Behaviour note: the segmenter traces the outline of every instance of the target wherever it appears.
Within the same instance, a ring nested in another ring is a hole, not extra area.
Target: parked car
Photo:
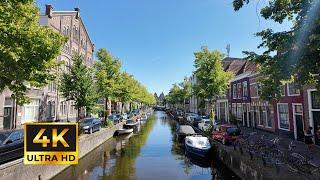
[[[224,144],[231,143],[231,142],[236,141],[241,134],[241,130],[235,126],[227,124],[222,125],[218,126],[213,130],[212,134],[212,138],[216,140],[221,141],[223,145]]]
[[[20,130],[12,130],[0,131],[0,164],[2,164],[18,158],[23,157],[24,151],[24,133],[23,129],[18,129]]]
[[[198,128],[203,131],[207,131],[210,127],[212,123],[210,119],[202,119],[200,123],[198,124]]]
[[[99,131],[101,128],[101,122],[99,118],[87,118],[83,120],[80,124],[80,128],[82,132],[91,134],[92,133],[96,131]]]
[[[116,114],[115,116],[121,121],[122,121],[122,117],[121,114]]]
[[[123,113],[122,115],[122,119],[125,120],[129,119],[128,118],[128,117],[127,113]]]
[[[202,120],[201,116],[195,116],[192,121],[192,123],[194,127],[198,127],[198,125],[201,121]]]
[[[186,118],[188,122],[193,122],[194,118],[198,117],[198,115],[196,114],[188,113],[187,117]]]
[[[114,115],[109,115],[108,117],[108,121],[109,120],[113,122],[113,124],[117,124],[120,123],[120,118],[116,115],[112,114]]]

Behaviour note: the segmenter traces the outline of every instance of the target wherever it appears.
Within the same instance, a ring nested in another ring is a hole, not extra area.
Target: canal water
[[[189,179],[194,180],[217,179],[221,180],[238,179],[234,174],[221,164],[209,158],[204,159],[200,159],[185,152],[184,147],[175,140],[175,132],[178,125],[177,122],[171,119],[163,112],[156,111],[150,118],[136,129],[135,133],[125,136],[113,138],[107,141],[81,159],[78,165],[71,166],[53,178],[58,180],[67,179],[90,179],[125,180],[129,179],[156,180],[170,180]]]

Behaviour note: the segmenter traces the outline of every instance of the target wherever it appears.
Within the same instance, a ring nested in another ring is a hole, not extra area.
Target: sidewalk
[[[289,138],[281,137],[278,145],[279,149],[284,151],[288,150],[289,145],[292,140],[296,146],[294,150],[294,152],[297,152],[304,156],[308,155],[314,158],[310,161],[314,164],[318,166],[320,166],[320,147],[315,145],[312,148],[311,153],[308,148],[308,147],[305,143],[301,141],[297,141]],[[258,129],[254,129],[246,127],[240,127],[241,131],[245,134],[249,134],[251,132],[257,132],[258,135],[265,135],[265,138],[271,140],[277,137],[279,137],[275,134],[274,134],[264,131]]]

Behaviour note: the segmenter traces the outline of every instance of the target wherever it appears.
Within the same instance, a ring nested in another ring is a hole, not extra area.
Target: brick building
[[[7,89],[0,94],[0,129],[4,129],[19,128],[23,124],[27,122],[50,121],[60,120],[61,121],[75,121],[77,113],[73,106],[74,102],[65,100],[64,98],[60,96],[58,89],[58,84],[52,81],[49,85],[41,89],[29,86],[28,89],[27,96],[30,97],[30,103],[19,107],[15,102],[15,100],[11,98],[12,92]],[[40,15],[39,23],[44,26],[47,26],[69,38],[61,51],[61,53],[57,58],[57,62],[64,62],[62,66],[57,69],[58,72],[66,72],[72,64],[72,54],[79,53],[84,59],[87,66],[92,66],[93,60],[94,45],[90,38],[83,22],[80,16],[80,9],[76,8],[72,11],[54,11],[52,5],[46,5],[45,14]]]

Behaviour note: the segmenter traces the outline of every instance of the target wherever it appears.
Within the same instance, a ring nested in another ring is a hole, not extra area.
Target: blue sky
[[[232,6],[232,0],[89,0],[36,0],[43,13],[45,4],[52,4],[55,10],[73,10],[74,7],[79,6],[81,10],[81,16],[93,41],[97,48],[105,48],[122,60],[123,69],[133,75],[152,92],[163,92],[167,93],[173,83],[182,81],[184,76],[190,76],[194,69],[193,64],[194,59],[193,52],[198,51],[202,45],[206,45],[212,50],[216,49],[226,53],[226,45],[230,43],[231,47],[230,57],[243,57],[242,51],[247,50],[256,50],[261,39],[254,37],[254,33],[268,27],[278,30],[286,29],[290,27],[289,23],[281,25],[276,24],[257,17],[256,8],[261,8],[266,1],[262,1],[258,5],[256,0],[238,12],[234,12]]]

